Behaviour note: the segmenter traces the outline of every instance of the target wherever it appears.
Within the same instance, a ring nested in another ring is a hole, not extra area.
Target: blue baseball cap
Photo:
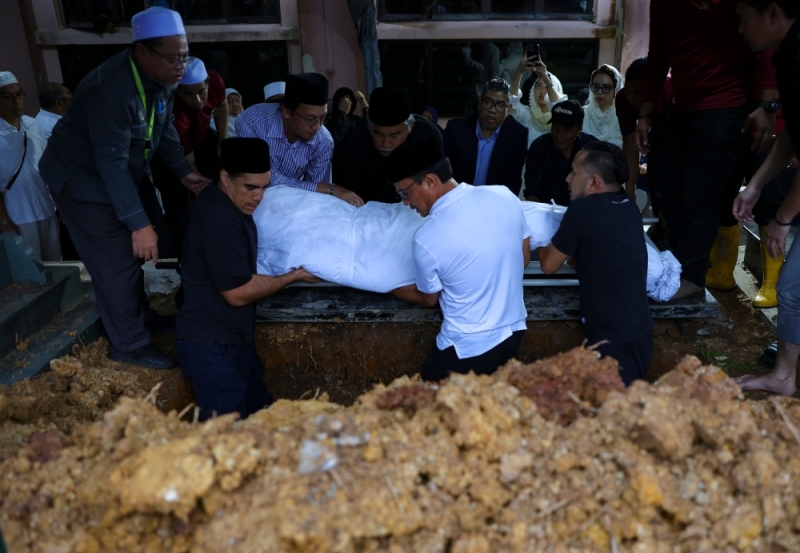
[[[175,11],[160,7],[153,7],[133,15],[131,22],[133,33],[133,40],[138,41],[153,38],[186,34],[180,14]]]

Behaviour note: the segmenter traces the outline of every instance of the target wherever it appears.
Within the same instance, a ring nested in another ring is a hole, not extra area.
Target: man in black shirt
[[[603,357],[610,356],[620,363],[622,380],[628,385],[646,375],[653,354],[652,321],[646,293],[647,264],[648,260],[640,213],[623,188],[628,179],[628,166],[621,149],[607,142],[596,141],[586,144],[575,157],[568,179],[571,201],[560,226],[549,246],[537,250],[544,274],[557,272],[569,257],[573,257],[580,282],[580,314],[589,343],[607,342],[597,348]]]
[[[176,347],[182,372],[193,384],[202,419],[236,411],[245,417],[272,402],[263,380],[265,368],[254,346],[256,301],[272,294],[295,282],[317,282],[316,278],[300,267],[278,278],[256,274],[257,232],[252,216],[270,182],[270,160],[268,144],[259,138],[230,138],[221,143],[221,168],[219,184],[203,191],[192,204],[184,241],[181,281],[186,295],[176,324]]]
[[[796,0],[739,0],[736,7],[741,20],[739,30],[752,50],[759,51],[773,50],[773,62],[777,70],[778,89],[782,104],[785,127],[773,145],[770,154],[734,202],[733,213],[740,222],[753,220],[752,211],[765,185],[771,181],[777,173],[787,166],[793,156],[800,156],[800,18],[800,6]],[[748,375],[736,379],[741,387],[748,390],[764,390],[790,397],[797,392],[796,381],[797,363],[800,356],[800,247],[792,247],[788,253],[778,281],[777,294],[779,307],[778,318],[778,349],[775,369],[771,374],[762,376]],[[786,238],[792,221],[800,212],[800,172],[798,172],[789,193],[769,225],[764,238],[771,258],[784,255]]]
[[[365,202],[372,201],[387,203],[395,203],[399,201],[392,182],[387,177],[381,163],[388,154],[407,140],[421,140],[429,136],[434,136],[443,148],[442,137],[439,127],[421,115],[412,114],[406,89],[397,87],[385,86],[376,89],[371,93],[369,103],[368,122],[351,131],[345,139],[335,146],[332,164],[333,172],[333,182],[349,189],[362,198]]]
[[[581,132],[584,115],[580,104],[573,100],[566,100],[553,106],[551,121],[552,125],[551,132],[543,135],[533,141],[528,151],[526,162],[524,197],[529,201],[548,203],[553,199],[558,205],[567,206],[570,200],[570,193],[566,183],[567,176],[570,172],[570,167],[576,155],[586,143],[598,140],[594,136]]]

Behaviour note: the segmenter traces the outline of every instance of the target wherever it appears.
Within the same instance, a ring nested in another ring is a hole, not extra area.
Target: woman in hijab
[[[553,105],[567,98],[558,77],[547,71],[546,65],[539,59],[528,58],[523,56],[511,81],[511,88],[510,101],[513,105],[511,113],[519,121],[528,127],[528,147],[536,138],[551,131],[550,121],[551,117],[550,111]],[[529,107],[521,103],[522,94],[520,84],[522,76],[527,70],[532,70],[537,78],[530,92]]]
[[[622,76],[617,69],[609,65],[604,64],[592,73],[590,84],[591,93],[588,104],[584,108],[584,115],[583,132],[594,136],[603,141],[608,141],[622,148],[623,140],[616,112],[615,103],[616,94],[622,88],[623,82]]]
[[[342,141],[351,130],[359,126],[366,115],[369,107],[365,97],[361,91],[354,92],[346,87],[341,87],[335,92],[332,102],[332,111],[328,120],[325,124],[333,139],[335,145]],[[353,114],[359,101],[362,105],[362,116],[357,116]]]
[[[237,117],[242,113],[243,109],[242,99],[240,94],[235,88],[226,88],[225,90],[228,107],[228,131],[227,135],[229,138],[233,137],[237,137],[234,124]],[[210,123],[210,127],[216,131],[216,127],[213,117]]]

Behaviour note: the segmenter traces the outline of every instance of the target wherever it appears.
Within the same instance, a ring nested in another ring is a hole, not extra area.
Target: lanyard
[[[144,90],[138,71],[130,54],[128,55],[132,70],[135,82],[145,114],[145,118],[147,118],[147,113],[146,96]],[[150,112],[146,130],[145,146],[144,151],[145,160],[149,159],[150,147],[154,123],[155,109],[151,109]]]

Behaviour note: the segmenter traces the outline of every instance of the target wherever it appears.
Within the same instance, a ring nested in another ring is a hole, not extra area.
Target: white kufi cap
[[[278,95],[285,95],[285,82],[279,81],[268,84],[264,88],[264,98],[265,100],[273,96]]]
[[[179,82],[182,85],[194,85],[203,82],[209,77],[204,64],[199,58],[194,58],[187,66],[184,73]]]
[[[18,81],[12,72],[4,71],[0,71],[0,87],[3,87],[7,85],[18,83]]]
[[[186,34],[180,14],[175,11],[160,7],[153,7],[133,15],[131,22],[133,33],[133,40],[138,41],[153,38]]]
[[[241,95],[236,89],[232,88],[226,88],[225,90],[226,98],[231,94],[235,94],[240,96],[241,99]]]

